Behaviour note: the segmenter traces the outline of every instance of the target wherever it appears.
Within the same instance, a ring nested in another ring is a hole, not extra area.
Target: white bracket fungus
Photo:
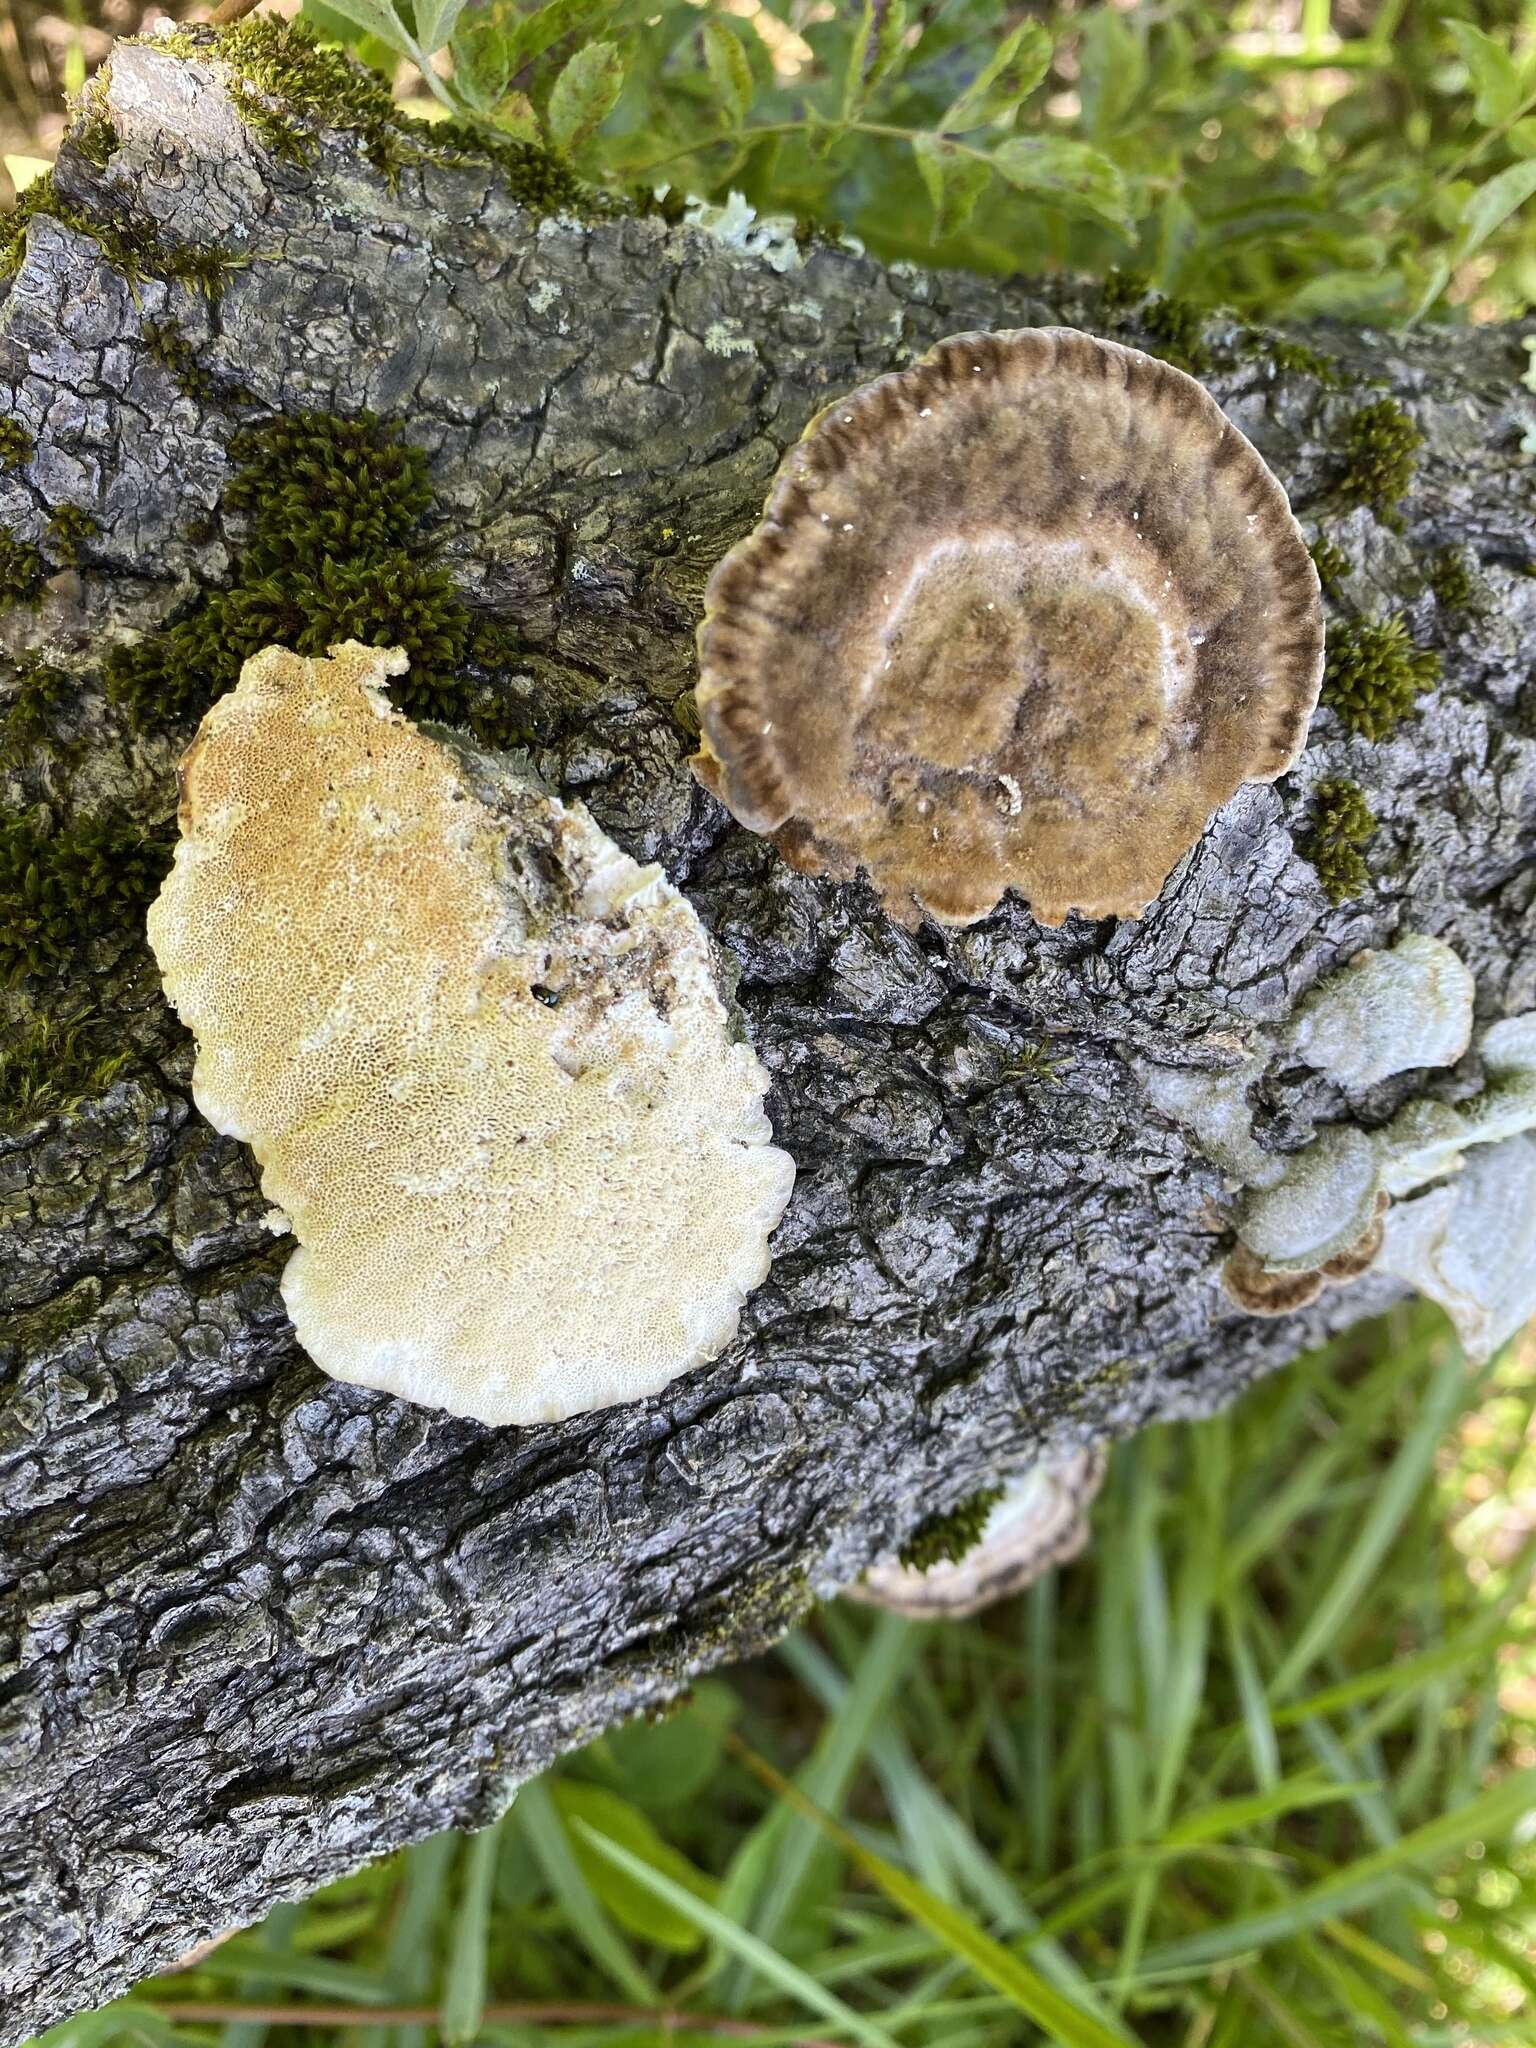
[[[1234,1301],[1255,1315],[1287,1315],[1315,1298],[1325,1284],[1346,1282],[1374,1266],[1396,1275],[1448,1310],[1469,1358],[1484,1359],[1536,1310],[1536,1138],[1536,1012],[1492,1024],[1477,1044],[1487,1084],[1474,1099],[1454,1105],[1423,1097],[1412,1100],[1380,1132],[1328,1125],[1299,1153],[1268,1154],[1254,1139],[1248,1091],[1271,1061],[1263,1038],[1240,1066],[1217,1074],[1148,1066],[1143,1076],[1151,1103],[1186,1126],[1202,1152],[1242,1187],[1235,1249],[1222,1266],[1221,1282]],[[1455,1064],[1469,1049],[1475,989],[1471,973],[1449,947],[1425,934],[1406,934],[1389,951],[1363,953],[1303,999],[1279,1046],[1348,1088],[1359,1088],[1412,1069]]]
[[[194,1096],[213,1126],[253,1145],[267,1197],[290,1219],[298,1244],[281,1283],[301,1344],[326,1373],[491,1424],[535,1423],[651,1394],[731,1341],[743,1299],[769,1269],[768,1238],[790,1195],[793,1162],[770,1143],[763,1067],[731,1031],[708,940],[692,908],[655,867],[640,867],[604,835],[583,807],[550,795],[523,766],[415,729],[381,694],[406,657],[347,644],[322,661],[264,649],[208,714],[181,766],[180,844],[148,929],[169,997],[198,1040]]]
[[[1463,1056],[1470,1042],[1475,986],[1468,968],[1447,944],[1426,934],[1407,933],[1389,951],[1362,951],[1342,971],[1320,984],[1300,1003],[1289,1033],[1289,1049],[1306,1064],[1324,1072],[1346,1088],[1362,1088],[1411,1068],[1450,1066]]]
[[[1411,1201],[1395,1204],[1388,1216],[1378,1265],[1447,1310],[1469,1359],[1483,1363],[1536,1312],[1536,1138],[1528,1134],[1477,1147],[1454,1178]]]

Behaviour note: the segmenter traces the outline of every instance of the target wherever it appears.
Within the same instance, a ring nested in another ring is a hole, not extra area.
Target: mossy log
[[[1142,1090],[1139,1062],[1226,1067],[1335,963],[1410,928],[1448,938],[1475,972],[1482,1016],[1536,1008],[1536,471],[1520,334],[1503,328],[1273,337],[1222,319],[1199,325],[1132,291],[931,274],[819,238],[595,208],[588,218],[528,210],[501,164],[315,124],[228,86],[207,42],[121,48],[0,288],[0,520],[22,562],[0,629],[13,983],[1,992],[8,1122],[0,1143],[0,2043],[7,2047],[272,1905],[432,1829],[483,1821],[557,1753],[771,1639],[928,1518],[1041,1457],[1211,1408],[1393,1294],[1372,1277],[1293,1316],[1254,1321],[1219,1290],[1231,1190]],[[194,1113],[188,1051],[145,952],[129,841],[162,833],[188,725],[103,690],[107,654],[236,579],[250,512],[226,501],[233,435],[281,414],[372,410],[427,454],[435,502],[423,537],[495,643],[474,681],[548,777],[687,891],[728,956],[799,1180],[771,1269],[730,1352],[654,1400],[556,1426],[495,1432],[326,1381],[294,1346],[251,1160]],[[959,330],[1063,322],[1183,352],[1284,480],[1323,554],[1334,615],[1402,620],[1420,694],[1377,739],[1325,707],[1296,772],[1230,802],[1142,919],[1041,930],[1014,900],[971,931],[901,930],[863,885],[810,881],[733,823],[689,776],[694,636],[709,568],[753,524],[780,454],[828,399]],[[1319,1119],[1385,1116],[1407,1081],[1348,1104],[1315,1074],[1281,1068],[1259,1103],[1262,1142],[1294,1147]],[[1319,784],[1358,784],[1376,826],[1337,904],[1305,854]],[[1390,397],[1423,441],[1362,470],[1360,414]],[[1446,602],[1446,550],[1467,568]]]

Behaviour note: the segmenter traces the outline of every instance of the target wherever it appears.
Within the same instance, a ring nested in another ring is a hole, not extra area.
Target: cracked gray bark
[[[1371,1280],[1273,1324],[1239,1315],[1213,1282],[1228,1236],[1222,1179],[1142,1097],[1138,1061],[1223,1066],[1335,962],[1411,927],[1449,938],[1475,970],[1483,1019],[1536,1007],[1536,583],[1528,575],[1536,491],[1519,335],[1507,330],[1313,336],[1356,388],[1277,371],[1261,339],[1217,324],[1212,388],[1314,521],[1327,510],[1340,421],[1383,381],[1428,436],[1400,535],[1361,510],[1328,522],[1352,561],[1345,594],[1362,611],[1405,609],[1418,641],[1441,647],[1444,681],[1390,742],[1366,744],[1324,711],[1296,773],[1231,802],[1140,922],[1039,929],[1016,901],[968,932],[896,929],[866,889],[802,879],[695,787],[685,767],[693,631],[708,568],[753,522],[780,453],[825,400],[961,329],[1065,321],[1139,338],[1085,289],[922,273],[828,244],[755,250],[654,219],[533,220],[488,169],[409,166],[392,191],[342,135],[311,169],[278,163],[242,128],[210,67],[142,47],[117,53],[108,108],[120,142],[101,172],[66,144],[58,183],[74,205],[245,256],[216,305],[148,278],[132,291],[92,239],[40,218],[0,303],[0,397],[36,434],[36,459],[0,474],[0,522],[40,539],[50,504],[86,505],[102,529],[38,611],[0,619],[5,648],[46,645],[83,674],[63,737],[9,770],[6,803],[166,810],[177,742],[135,739],[103,704],[93,663],[106,636],[150,623],[225,569],[240,531],[218,513],[231,426],[281,409],[378,410],[431,452],[445,554],[472,599],[515,623],[539,657],[513,685],[540,737],[535,762],[637,857],[663,861],[737,965],[749,1029],[775,1080],[769,1109],[800,1176],[771,1271],[728,1354],[648,1403],[539,1429],[493,1432],[326,1381],[293,1345],[249,1159],[192,1111],[188,1054],[135,933],[80,961],[135,1055],[127,1074],[79,1112],[0,1137],[0,2022],[0,2048],[114,1992],[208,1936],[429,1830],[488,1819],[523,1776],[717,1660],[750,1652],[898,1542],[917,1519],[1042,1456],[1210,1408],[1391,1295]],[[1353,775],[1382,818],[1365,897],[1332,909],[1295,844],[1317,781]],[[1264,1086],[1259,1135],[1282,1149],[1343,1114],[1379,1118],[1420,1082],[1406,1076],[1351,1107],[1315,1075],[1283,1069]],[[144,349],[144,323],[171,316],[195,341],[225,400],[194,404]],[[1477,562],[1483,602],[1449,617],[1422,587],[1425,551],[1451,542]],[[11,1024],[47,990],[6,996]]]

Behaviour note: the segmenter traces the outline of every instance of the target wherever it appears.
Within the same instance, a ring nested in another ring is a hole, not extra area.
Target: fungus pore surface
[[[742,1300],[769,1267],[768,1237],[790,1194],[793,1163],[770,1143],[763,1068],[731,1031],[706,933],[657,867],[640,868],[603,834],[581,805],[556,799],[518,762],[412,726],[381,695],[406,658],[348,643],[320,660],[269,647],[246,663],[236,688],[212,706],[181,766],[181,844],[148,926],[169,997],[198,1039],[195,1099],[215,1128],[249,1142],[299,1243],[281,1283],[301,1344],[327,1373],[490,1423],[533,1423],[651,1394],[731,1340]]]
[[[1273,780],[1297,759],[1317,697],[1324,649],[1318,577],[1279,482],[1210,396],[1188,375],[1137,351],[1064,328],[959,336],[824,410],[783,461],[760,526],[721,561],[708,588],[700,648],[698,775],[745,825],[770,835],[796,867],[845,877],[863,867],[895,915],[967,925],[1017,888],[1039,920],[1141,913],[1211,817],[1245,780]]]

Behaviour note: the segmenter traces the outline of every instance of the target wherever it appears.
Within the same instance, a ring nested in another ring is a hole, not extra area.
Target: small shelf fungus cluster
[[[1319,691],[1324,651],[1318,576],[1282,489],[1257,453],[1192,377],[1135,350],[1063,328],[952,337],[911,368],[879,379],[820,413],[782,464],[760,526],[722,561],[710,582],[700,640],[698,776],[746,826],[769,835],[797,868],[847,877],[862,867],[896,917],[968,925],[1015,888],[1039,920],[1142,913],[1215,812],[1245,780],[1273,780],[1297,759]]]
[[[709,940],[692,908],[655,867],[640,867],[608,839],[580,803],[560,801],[516,757],[484,754],[443,729],[420,730],[390,707],[382,688],[406,657],[347,643],[322,660],[269,648],[246,662],[237,686],[211,708],[181,766],[180,845],[148,927],[168,996],[196,1037],[195,1100],[212,1125],[253,1145],[266,1193],[299,1240],[281,1284],[301,1344],[328,1374],[494,1424],[543,1421],[651,1394],[731,1341],[744,1297],[767,1273],[770,1235],[789,1198],[794,1165],[770,1140],[763,1067],[731,1027]]]
[[[1374,1269],[1394,1275],[1448,1311],[1470,1357],[1484,1359],[1536,1312],[1536,1012],[1489,1025],[1475,1042],[1481,1084],[1457,1101],[1413,1095],[1382,1124],[1328,1123],[1295,1153],[1269,1152],[1254,1137],[1250,1091],[1278,1060],[1310,1067],[1352,1098],[1403,1074],[1456,1067],[1473,1047],[1475,987],[1470,973],[1451,947],[1426,934],[1408,933],[1387,951],[1365,951],[1307,995],[1280,1034],[1261,1039],[1245,1062],[1220,1074],[1148,1067],[1143,1075],[1153,1104],[1185,1125],[1202,1151],[1237,1184],[1236,1246],[1221,1271],[1227,1293],[1252,1314],[1279,1315],[1304,1306],[1323,1290]]]

